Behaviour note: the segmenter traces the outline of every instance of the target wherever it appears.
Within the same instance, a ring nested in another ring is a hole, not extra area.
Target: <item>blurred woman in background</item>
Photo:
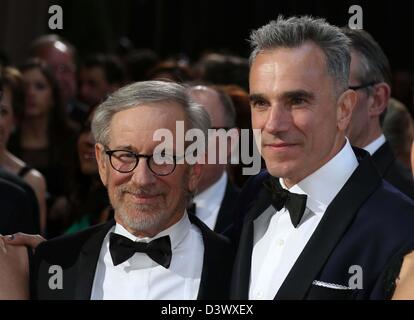
[[[22,77],[19,71],[13,68],[7,67],[2,71],[2,94],[0,100],[0,167],[8,171],[21,177],[34,191],[39,205],[40,231],[43,235],[45,231],[46,225],[46,183],[42,174],[38,171],[27,164],[7,150],[7,144],[12,131],[21,118],[24,106],[24,89]]]
[[[48,66],[40,60],[35,59],[27,62],[20,68],[25,86],[25,104],[20,124],[10,140],[10,149],[27,163],[40,171],[45,177],[49,194],[48,201],[48,207],[50,208],[57,196],[64,195],[67,191],[66,185],[73,172],[73,166],[76,158],[76,131],[67,118],[66,114],[61,102],[61,93],[57,82]],[[53,226],[48,221],[47,232],[48,238],[58,235],[54,230]]]

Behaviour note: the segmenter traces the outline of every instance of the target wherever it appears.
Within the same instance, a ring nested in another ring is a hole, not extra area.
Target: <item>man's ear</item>
[[[368,114],[372,117],[379,117],[385,110],[388,106],[389,101],[391,92],[390,86],[386,83],[384,81],[373,86],[372,92],[372,103],[369,104],[368,109]]]
[[[350,122],[352,114],[353,111],[357,101],[357,95],[355,91],[353,90],[346,90],[346,91],[342,93],[337,102],[337,125],[339,129],[339,130],[344,131],[346,130]]]
[[[190,172],[188,185],[188,189],[192,192],[196,193],[196,191],[197,189],[203,173],[203,170],[204,164],[200,163],[196,163],[190,167]]]
[[[107,185],[107,164],[105,155],[104,151],[104,147],[101,143],[96,143],[95,146],[95,156],[97,161],[99,172],[100,177],[102,182],[106,187]]]

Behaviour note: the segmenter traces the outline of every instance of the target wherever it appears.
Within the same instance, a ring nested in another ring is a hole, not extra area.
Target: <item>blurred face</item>
[[[350,141],[352,145],[362,148],[369,144],[369,130],[368,130],[370,122],[369,106],[373,101],[373,97],[369,93],[368,89],[360,89],[355,91],[357,96],[357,100],[351,119],[351,121],[347,129],[346,134]],[[360,64],[360,59],[359,55],[355,51],[351,51],[351,62],[349,86],[359,86],[364,84],[358,79],[358,72]]]
[[[111,203],[115,210],[115,219],[130,232],[138,236],[153,236],[179,221],[183,215],[186,205],[186,195],[195,190],[200,176],[200,167],[197,165],[190,167],[186,164],[178,164],[173,172],[166,176],[157,176],[150,171],[144,158],[140,158],[137,166],[131,173],[121,173],[113,169],[109,161],[109,157],[104,152],[104,147],[100,144],[96,144],[96,156],[98,161],[100,174],[102,181],[107,188]],[[129,150],[145,155],[151,155],[154,149],[160,142],[153,142],[153,135],[155,130],[162,128],[169,129],[174,135],[176,121],[184,121],[185,116],[181,106],[171,103],[162,102],[155,104],[139,106],[116,113],[112,119],[110,127],[110,136],[108,148],[112,150],[118,149]]]
[[[95,155],[95,141],[92,134],[91,129],[91,122],[93,114],[91,114],[86,122],[83,126],[82,132],[79,136],[78,141],[78,155],[80,163],[80,167],[83,174],[90,175],[96,174],[98,172],[98,168]]]
[[[66,102],[75,97],[76,97],[76,91],[77,87],[76,80],[76,67],[74,59],[72,54],[70,50],[66,45],[61,42],[57,42],[52,45],[46,46],[40,49],[37,55],[40,58],[45,61],[51,66],[55,76],[59,84],[63,100]]]
[[[2,94],[0,94],[0,151],[4,151],[7,147],[7,143],[9,139],[9,137],[14,125],[14,118],[12,104],[12,95],[11,91],[8,86],[4,86],[3,89]]]
[[[261,129],[262,139],[262,155],[266,163],[266,167],[271,175],[283,178],[288,187],[297,183],[318,169],[336,155],[345,143],[344,130],[348,124],[355,98],[353,91],[347,90],[337,98],[333,81],[327,70],[323,51],[312,43],[306,43],[298,48],[280,48],[263,52],[258,55],[251,68],[250,75],[250,94],[253,129]]]
[[[46,77],[42,74],[40,70],[36,69],[31,69],[23,72],[23,79],[25,84],[26,92],[26,100],[24,113],[26,117],[41,116],[47,114],[53,106],[53,101],[52,90],[50,85],[47,81]]]
[[[95,106],[101,103],[112,90],[111,85],[107,81],[103,69],[99,67],[95,67],[89,68],[82,67],[80,71],[80,96],[81,100],[89,106]]]
[[[211,122],[211,126],[214,128],[221,128],[226,127],[225,119],[222,105],[218,95],[215,91],[204,87],[205,88],[191,90],[190,95],[193,101],[200,104],[207,112],[209,114]],[[220,178],[224,171],[226,166],[218,163],[219,147],[220,147],[216,141],[216,153],[217,157],[216,164],[206,164],[203,168],[203,174],[199,185],[198,192],[202,192],[203,191],[214,183]],[[211,143],[209,148],[212,148]]]

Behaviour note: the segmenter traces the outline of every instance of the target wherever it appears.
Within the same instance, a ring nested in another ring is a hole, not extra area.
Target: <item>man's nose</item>
[[[266,121],[265,128],[265,130],[269,132],[270,133],[276,133],[286,131],[289,129],[292,121],[292,117],[291,113],[287,108],[282,105],[273,105],[269,111],[268,117]]]
[[[138,163],[136,167],[133,171],[131,180],[138,185],[144,185],[153,184],[156,180],[156,178],[152,172],[149,168],[147,164],[147,160],[144,158],[139,158],[139,159]]]

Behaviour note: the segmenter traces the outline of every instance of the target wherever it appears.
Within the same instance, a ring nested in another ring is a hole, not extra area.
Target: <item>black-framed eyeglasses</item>
[[[161,176],[166,176],[170,174],[174,171],[176,167],[177,157],[172,155],[163,154],[155,155],[145,155],[139,154],[129,150],[110,150],[106,148],[105,152],[109,157],[110,163],[113,169],[121,173],[129,173],[133,171],[137,166],[140,158],[145,158],[147,165],[149,169],[154,175]]]
[[[352,90],[359,90],[367,88],[373,86],[377,84],[377,82],[371,82],[369,83],[363,84],[356,86],[349,86],[348,88]]]

